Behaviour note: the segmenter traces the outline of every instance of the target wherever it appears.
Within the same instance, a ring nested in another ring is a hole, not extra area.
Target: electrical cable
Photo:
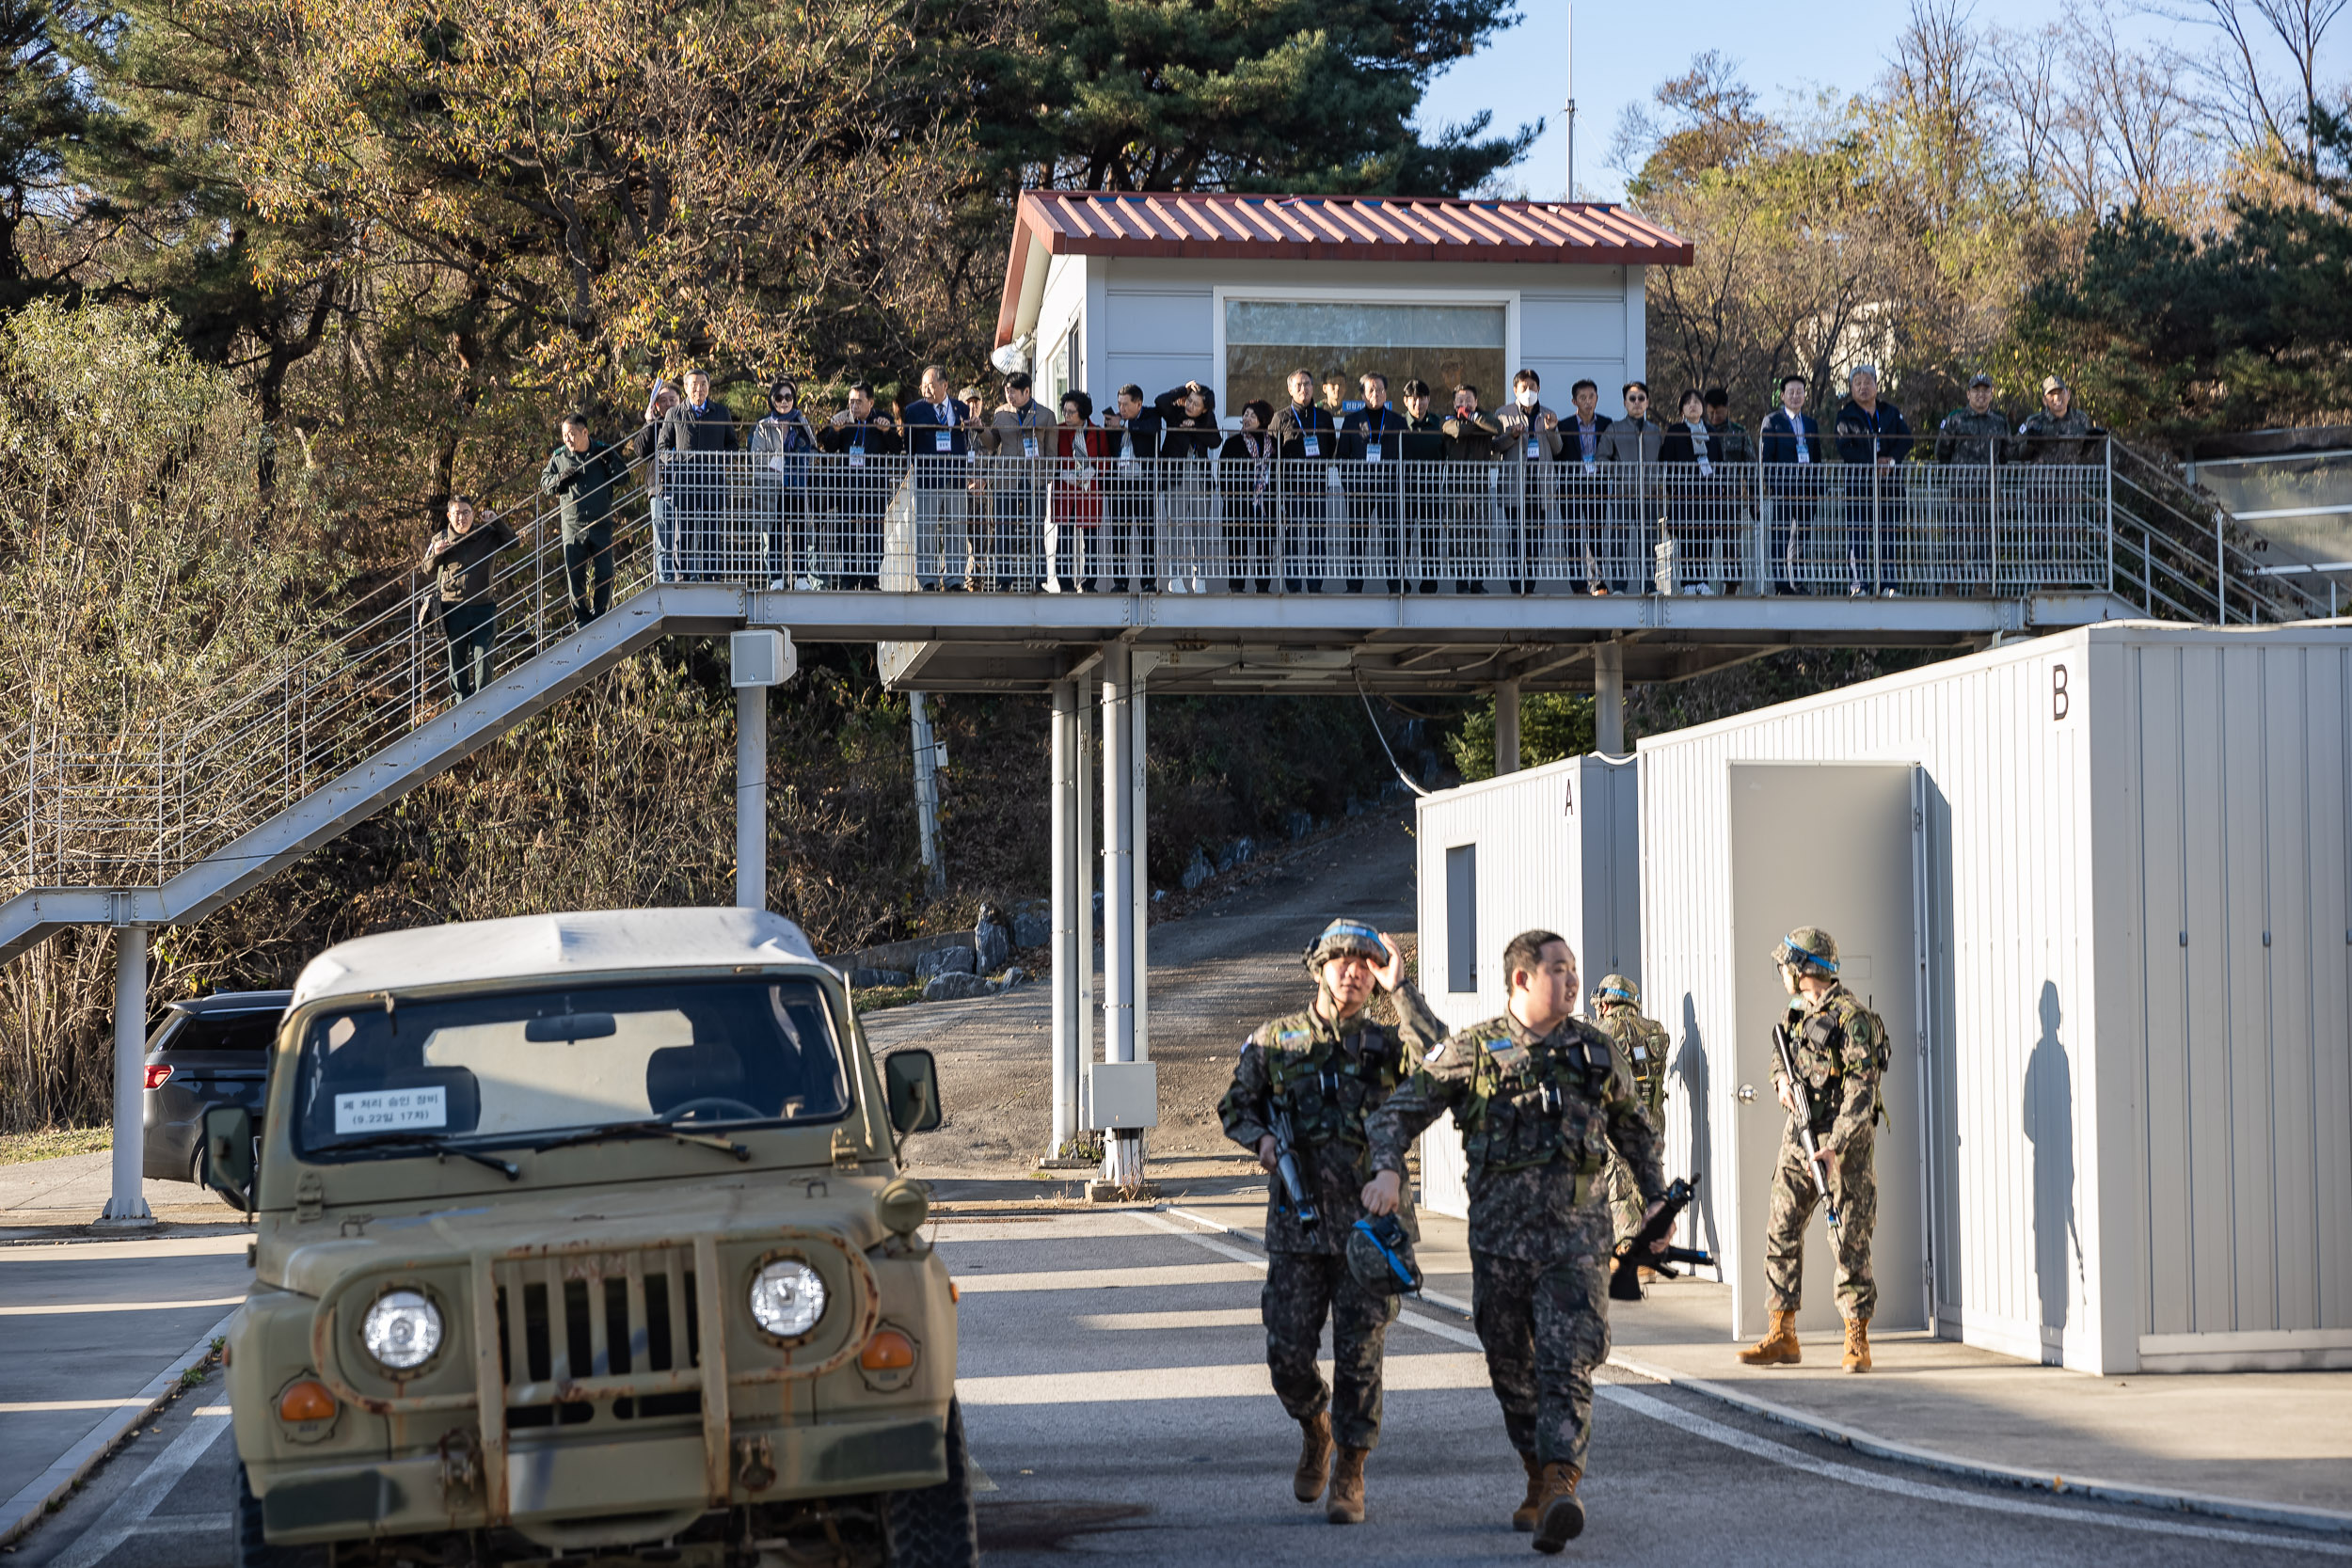
[[[1424,798],[1432,794],[1409,776],[1398,762],[1379,723],[1362,681],[1360,671],[1352,671],[1357,688],[1371,724],[1398,779],[1417,796]]]

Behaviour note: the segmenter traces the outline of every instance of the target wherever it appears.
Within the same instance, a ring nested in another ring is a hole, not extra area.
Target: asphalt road
[[[940,1243],[962,1287],[961,1387],[975,1458],[993,1485],[979,1499],[985,1554],[991,1564],[1058,1564],[1100,1559],[1235,1568],[1253,1563],[1484,1563],[1533,1556],[1507,1522],[1522,1483],[1465,1323],[1443,1309],[1412,1304],[1391,1335],[1385,1440],[1369,1466],[1370,1520],[1338,1528],[1288,1496],[1296,1433],[1266,1389],[1256,1306],[1262,1270],[1253,1252],[1163,1217],[1116,1213],[939,1227]],[[1592,1522],[1562,1560],[1720,1565],[1906,1562],[1927,1564],[2300,1564],[2352,1558],[2352,1542],[1995,1488],[1866,1458],[1678,1391],[1605,1372],[1585,1497]],[[215,1377],[177,1402],[62,1511],[21,1544],[10,1561],[43,1568],[206,1568],[226,1563],[232,1454]]]

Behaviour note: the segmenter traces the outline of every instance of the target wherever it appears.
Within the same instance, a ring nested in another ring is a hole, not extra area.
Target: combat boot
[[[1301,1420],[1302,1446],[1295,1478],[1295,1496],[1301,1503],[1313,1503],[1323,1495],[1331,1449],[1331,1433],[1327,1411]]]
[[[1334,1525],[1361,1523],[1365,1515],[1364,1465],[1370,1450],[1343,1445],[1339,1448],[1337,1462],[1330,1480],[1327,1519]]]
[[[1846,1373],[1864,1373],[1871,1370],[1872,1361],[1867,1333],[1867,1318],[1851,1317],[1845,1320],[1845,1333],[1842,1367]]]
[[[1575,1494],[1581,1473],[1579,1466],[1563,1462],[1551,1462],[1543,1465],[1542,1495],[1533,1545],[1538,1552],[1556,1553],[1581,1533],[1584,1524],[1584,1512]]]
[[[1543,1496],[1543,1466],[1533,1454],[1521,1454],[1527,1483],[1525,1498],[1512,1514],[1512,1525],[1516,1531],[1529,1532],[1534,1529]]]
[[[1743,1364],[1754,1366],[1794,1365],[1801,1362],[1801,1348],[1793,1327],[1795,1312],[1772,1309],[1769,1315],[1770,1322],[1767,1335],[1756,1344],[1738,1353],[1738,1359]]]

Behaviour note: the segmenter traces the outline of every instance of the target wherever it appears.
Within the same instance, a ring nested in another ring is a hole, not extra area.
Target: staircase
[[[658,582],[640,469],[633,467],[616,487],[613,608],[585,627],[571,624],[555,505],[532,490],[523,544],[501,557],[493,591],[501,604],[495,679],[467,702],[451,703],[439,630],[417,621],[421,574],[384,585],[354,606],[342,632],[127,733],[78,728],[74,716],[40,713],[0,743],[0,962],[72,925],[151,926],[193,922],[340,835],[634,653],[669,635],[721,630],[709,584],[686,589]],[[2131,612],[2163,620],[2248,625],[2322,618],[2328,608],[2287,578],[2256,575],[2268,543],[2165,466],[2111,441],[2106,481],[2107,599]],[[885,525],[884,597],[905,594],[910,622],[925,619],[914,596],[912,493],[899,483]],[[716,575],[735,584],[752,581],[755,547]],[[755,537],[767,515],[748,508],[729,527]]]

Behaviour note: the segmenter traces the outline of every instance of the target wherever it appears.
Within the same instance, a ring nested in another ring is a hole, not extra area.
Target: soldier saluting
[[[1218,1112],[1227,1136],[1255,1152],[1270,1175],[1285,1153],[1295,1154],[1314,1218],[1301,1213],[1279,1177],[1271,1181],[1264,1234],[1269,1264],[1262,1302],[1270,1372],[1279,1399],[1303,1430],[1294,1494],[1304,1504],[1318,1500],[1329,1477],[1328,1520],[1336,1525],[1364,1519],[1364,1462],[1379,1438],[1383,1345],[1399,1301],[1366,1290],[1350,1271],[1344,1249],[1368,1179],[1366,1117],[1393,1092],[1444,1029],[1403,974],[1395,942],[1365,924],[1335,919],[1303,955],[1317,992],[1309,1009],[1267,1022],[1245,1043]],[[1402,1027],[1393,1029],[1366,1016],[1375,987],[1393,993]],[[1332,1330],[1335,1389],[1325,1385],[1315,1361],[1327,1315]],[[1292,1146],[1280,1148],[1276,1124],[1285,1125]],[[1337,1468],[1330,1466],[1334,1437],[1340,1447]]]
[[[1607,1292],[1613,1239],[1603,1173],[1613,1153],[1628,1164],[1645,1204],[1655,1206],[1664,1189],[1657,1143],[1630,1071],[1606,1033],[1574,1015],[1580,992],[1574,955],[1563,938],[1544,930],[1516,936],[1502,952],[1510,996],[1504,1014],[1450,1036],[1369,1120],[1371,1161],[1377,1173],[1363,1192],[1363,1207],[1378,1215],[1400,1206],[1406,1149],[1415,1136],[1450,1109],[1463,1132],[1468,1166],[1474,1321],[1510,1440],[1522,1458],[1529,1488],[1512,1525],[1534,1532],[1536,1550],[1554,1553],[1583,1528],[1583,1510],[1576,1498],[1592,1427],[1592,1370],[1608,1354]]]
[[[1836,1263],[1836,1297],[1845,1326],[1843,1370],[1867,1373],[1871,1365],[1867,1331],[1877,1295],[1868,1255],[1876,1205],[1873,1156],[1875,1124],[1884,1117],[1879,1085],[1886,1064],[1884,1023],[1837,979],[1838,950],[1829,934],[1814,927],[1790,931],[1772,953],[1790,999],[1783,1024],[1803,1093],[1775,1066],[1775,1089],[1789,1116],[1772,1185],[1765,1263],[1770,1310],[1768,1333],[1758,1343],[1738,1353],[1740,1362],[1759,1366],[1796,1364],[1802,1359],[1793,1322],[1800,1306],[1804,1229],[1817,1204],[1826,1197],[1831,1210]]]
[[[1635,1081],[1641,1104],[1655,1137],[1663,1137],[1662,1104],[1670,1037],[1663,1025],[1641,1013],[1639,984],[1621,974],[1613,974],[1603,977],[1590,997],[1589,1018],[1615,1042]],[[1633,1237],[1643,1223],[1645,1206],[1630,1169],[1622,1158],[1613,1158],[1607,1177],[1614,1219],[1614,1237],[1620,1245]]]

